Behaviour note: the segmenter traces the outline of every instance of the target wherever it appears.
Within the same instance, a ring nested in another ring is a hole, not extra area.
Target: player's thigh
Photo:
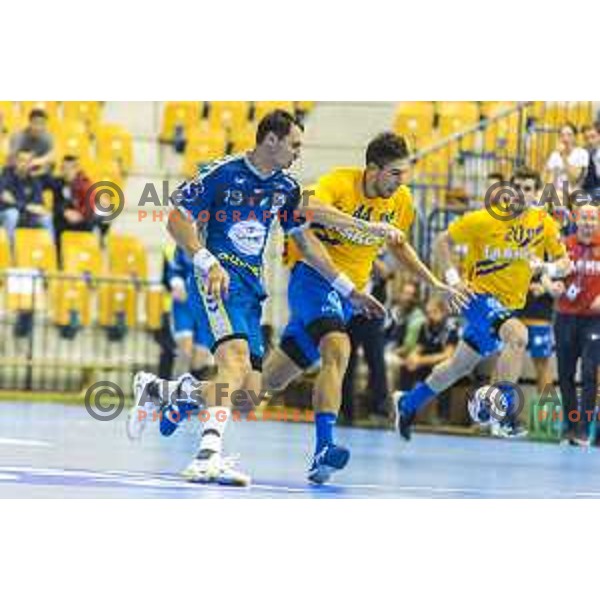
[[[191,332],[183,332],[175,335],[178,350],[180,354],[186,357],[192,357],[193,351],[193,336]]]
[[[350,339],[346,331],[340,330],[332,330],[323,335],[319,341],[319,350],[323,366],[334,366],[345,371],[347,367],[351,349]]]
[[[528,327],[521,321],[515,317],[511,317],[503,322],[498,330],[498,334],[501,341],[512,349],[525,350],[528,344]]]
[[[302,367],[281,348],[277,348],[268,354],[263,367],[262,380],[263,388],[268,391],[275,392],[284,390],[289,384],[303,373],[305,369]]]

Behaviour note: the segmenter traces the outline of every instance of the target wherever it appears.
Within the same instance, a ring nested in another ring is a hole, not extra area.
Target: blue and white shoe
[[[161,380],[155,375],[151,373],[140,371],[134,375],[132,386],[134,403],[128,414],[126,425],[126,431],[129,439],[134,440],[140,439],[145,429],[147,422],[154,410],[157,410],[161,402],[159,384]]]
[[[340,446],[332,445],[327,445],[319,453],[314,456],[313,461],[308,473],[308,478],[310,482],[321,485],[327,482],[333,473],[342,469],[346,466],[350,457],[350,451]]]
[[[415,413],[411,414],[404,410],[402,406],[403,400],[405,393],[401,391],[398,391],[393,394],[392,398],[395,414],[395,428],[401,438],[407,442],[411,440],[412,432],[415,419]]]

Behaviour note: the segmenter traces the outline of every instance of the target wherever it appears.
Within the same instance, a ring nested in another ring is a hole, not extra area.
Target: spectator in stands
[[[585,138],[589,160],[583,184],[583,190],[591,195],[596,204],[600,204],[600,121],[596,121],[593,125],[588,125],[583,128],[582,132]]]
[[[52,217],[43,204],[42,187],[39,178],[31,176],[31,163],[33,156],[31,152],[25,151],[19,151],[15,157],[14,166],[7,166],[4,170],[0,182],[0,219],[7,230],[11,243],[14,239],[14,233],[17,226],[34,227],[44,227],[53,233]]]
[[[567,238],[566,243],[569,256],[575,269],[564,282],[553,283],[552,293],[559,298],[555,326],[560,389],[563,406],[564,437],[567,442],[574,445],[588,445],[591,425],[594,419],[593,412],[597,404],[600,379],[600,208],[587,204],[577,211],[577,233]],[[575,378],[578,362],[581,358],[582,403],[578,406]]]
[[[91,200],[87,195],[92,183],[81,167],[77,157],[69,155],[64,157],[61,169],[61,175],[57,178],[52,180],[52,189],[54,197],[54,224],[58,242],[63,231],[92,231],[96,223],[96,219]]]
[[[30,168],[31,173],[40,175],[48,172],[54,160],[54,144],[53,139],[47,128],[48,117],[45,111],[40,109],[33,109],[29,115],[29,124],[23,131],[15,133],[10,140],[10,160],[14,162],[18,153],[22,151],[26,151],[32,153],[32,158]]]
[[[546,165],[546,182],[554,185],[557,194],[565,207],[570,208],[568,195],[575,190],[580,189],[589,163],[589,156],[587,150],[576,145],[577,128],[570,122],[561,127],[558,147],[550,156]]]
[[[433,297],[426,303],[426,320],[421,326],[418,334],[416,346],[401,363],[399,389],[405,391],[412,389],[417,382],[425,380],[435,366],[451,358],[459,340],[458,329],[455,323],[449,319],[445,301],[439,297]],[[439,416],[442,421],[449,421],[449,407],[448,396],[441,395],[439,406]]]
[[[425,314],[420,306],[418,290],[417,284],[412,281],[406,281],[402,286],[398,295],[392,302],[390,313],[392,321],[387,330],[387,338],[393,341],[395,348],[395,353],[399,358],[404,358],[416,348],[417,341],[421,327],[425,320]]]

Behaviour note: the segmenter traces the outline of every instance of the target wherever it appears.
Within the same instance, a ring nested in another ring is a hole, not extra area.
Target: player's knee
[[[526,349],[528,342],[528,329],[523,323],[516,319],[510,319],[502,325],[499,331],[499,335],[502,341],[508,346],[515,351],[522,352]]]
[[[231,373],[235,374],[237,378],[241,381],[247,377],[252,370],[250,356],[247,344],[245,340],[231,340],[217,350],[217,354],[218,366],[223,368]]]
[[[333,332],[326,335],[322,338],[319,346],[320,349],[322,368],[333,367],[346,370],[351,350],[350,342],[347,334],[340,332]]]

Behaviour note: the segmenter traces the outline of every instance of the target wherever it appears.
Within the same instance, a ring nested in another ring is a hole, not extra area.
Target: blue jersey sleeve
[[[206,211],[210,212],[215,203],[221,187],[222,173],[222,168],[218,165],[211,165],[200,170],[195,178],[180,185],[175,193],[172,197],[172,204],[184,212],[191,214],[196,221],[202,211]]]
[[[285,234],[287,234],[301,226],[305,225],[306,219],[299,214],[299,210],[301,198],[301,192],[300,187],[297,183],[291,192],[287,196],[285,201],[277,211],[278,219]]]

